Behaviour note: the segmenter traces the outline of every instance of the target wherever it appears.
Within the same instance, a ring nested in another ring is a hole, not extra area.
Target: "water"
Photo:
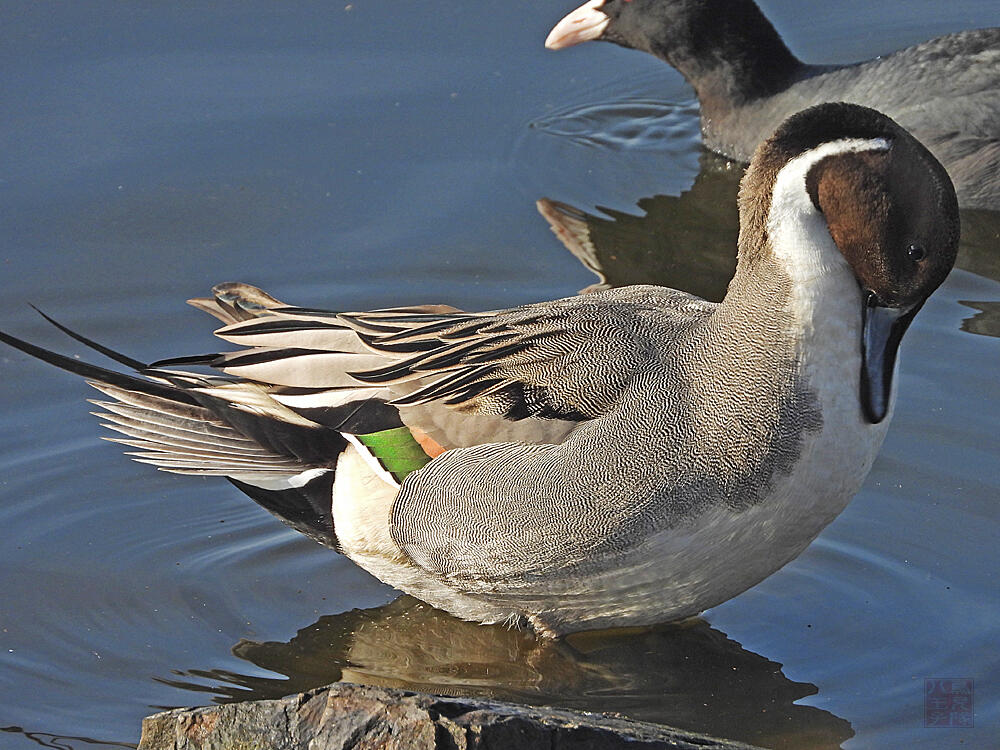
[[[650,58],[605,44],[546,53],[541,40],[572,2],[378,4],[6,2],[0,9],[0,61],[5,72],[0,125],[2,328],[74,355],[82,350],[39,320],[26,302],[140,359],[212,350],[211,321],[180,303],[222,280],[249,280],[296,304],[356,308],[435,301],[483,310],[569,294],[597,280],[553,238],[534,203],[544,197],[584,211],[609,282],[656,280],[718,297],[731,267],[732,200],[739,171],[698,150],[696,107],[679,76]],[[997,546],[1000,251],[997,216],[969,215],[960,267],[919,315],[903,347],[899,405],[886,444],[860,495],[801,557],[758,586],[687,626],[575,636],[560,644],[540,643],[527,634],[465,624],[396,594],[345,560],[292,533],[223,482],[166,475],[130,462],[101,440],[82,383],[9,350],[0,351],[0,586],[0,748],[121,746],[137,742],[140,718],[162,707],[283,694],[340,679],[611,711],[778,747],[985,747],[997,743],[1000,681],[995,645]],[[811,61],[843,61],[874,55],[948,31],[998,23],[995,3],[980,0],[831,4],[813,10],[782,0],[765,7],[795,51]],[[931,677],[975,679],[975,729],[924,729],[923,679]]]

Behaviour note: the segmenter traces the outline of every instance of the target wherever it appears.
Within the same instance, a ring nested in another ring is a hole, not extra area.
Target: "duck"
[[[289,305],[249,284],[225,283],[190,303],[222,322],[214,334],[237,349],[142,363],[51,320],[55,326],[119,364],[107,368],[1,333],[0,341],[85,378],[100,393],[99,416],[135,459],[171,473],[222,476],[288,525],[343,555],[391,586],[468,621],[532,628],[540,637],[685,619],[738,595],[797,557],[858,491],[883,441],[895,404],[897,350],[908,325],[954,264],[959,234],[957,197],[945,170],[926,148],[889,118],[867,107],[839,103],[816,106],[789,118],[758,148],[741,183],[738,266],[723,301],[715,303],[666,287],[639,284],[484,313],[430,305],[347,312]]]
[[[1000,27],[964,31],[943,36],[868,61],[845,65],[808,65],[793,54],[753,0],[590,0],[557,22],[545,41],[546,48],[557,50],[598,39],[654,55],[676,69],[693,88],[699,101],[702,137],[705,147],[737,162],[748,163],[756,147],[789,115],[817,103],[843,101],[874,107],[897,121],[923,143],[948,170],[963,208],[1000,211]]]

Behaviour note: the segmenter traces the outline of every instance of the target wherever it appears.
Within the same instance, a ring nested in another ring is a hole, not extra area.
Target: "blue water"
[[[7,2],[0,5],[0,280],[0,328],[71,354],[85,353],[38,318],[27,303],[139,359],[213,350],[212,322],[182,303],[222,280],[248,280],[295,304],[358,309],[430,301],[483,310],[575,293],[597,279],[560,246],[534,205],[541,197],[562,201],[590,214],[614,282],[648,270],[653,280],[711,295],[726,285],[732,198],[740,170],[699,150],[696,104],[680,76],[651,58],[601,43],[552,54],[541,42],[572,1],[352,3]],[[0,723],[2,748],[137,743],[140,718],[163,707],[281,694],[341,679],[612,711],[777,747],[986,747],[999,743],[1000,681],[996,643],[1000,384],[1000,220],[977,214],[957,269],[916,319],[903,347],[898,411],[881,455],[859,496],[802,556],[777,574],[688,627],[576,636],[561,644],[538,643],[530,635],[462,623],[398,595],[342,558],[294,534],[222,481],[171,476],[128,461],[106,442],[84,399],[96,394],[72,378],[6,348],[0,354]],[[812,8],[777,0],[763,6],[794,50],[809,61],[846,61],[878,54],[949,31],[1000,23],[995,1],[840,2]],[[924,680],[933,677],[975,679],[975,729],[924,729]]]

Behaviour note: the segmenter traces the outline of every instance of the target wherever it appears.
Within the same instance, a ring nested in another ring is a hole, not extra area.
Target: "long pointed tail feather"
[[[125,452],[135,460],[173,473],[223,476],[283,522],[327,547],[338,548],[330,507],[336,460],[347,444],[338,432],[307,419],[266,397],[254,383],[241,384],[229,378],[158,369],[120,353],[75,332],[40,311],[44,318],[69,336],[121,364],[137,370],[137,374],[127,374],[54,352],[0,331],[0,340],[24,353],[86,379],[89,384],[113,400],[90,401],[105,411],[94,413],[118,436],[106,438],[139,450]]]
[[[149,369],[149,365],[107,347],[65,326],[34,305],[30,306],[48,322],[67,335],[94,350],[121,364],[140,372]]]
[[[14,348],[66,371],[93,380],[183,403],[194,404],[198,403],[189,395],[169,385],[108,369],[80,360],[62,355],[35,345],[0,331],[0,340]],[[83,337],[79,337],[82,343],[88,343]]]

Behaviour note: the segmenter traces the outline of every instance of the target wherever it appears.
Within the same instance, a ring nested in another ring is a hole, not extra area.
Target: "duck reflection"
[[[1000,212],[981,210],[967,210],[961,212],[961,243],[955,266],[996,281],[1000,281]]]
[[[234,655],[285,678],[244,675],[225,670],[187,670],[161,682],[183,689],[212,693],[217,703],[274,698],[339,681],[456,695],[474,696],[611,713],[777,748],[835,748],[855,734],[848,722],[824,710],[794,703],[818,692],[815,685],[788,680],[781,672],[781,665],[746,650],[701,619],[649,628],[578,633],[557,641],[536,637],[529,632],[475,624],[453,618],[405,595],[386,606],[323,617],[285,643],[242,640],[233,647]],[[210,685],[193,682],[191,678],[214,682]]]
[[[962,330],[981,335],[1000,337],[1000,302],[994,301],[960,301],[960,303],[980,312],[962,322]]]
[[[691,188],[679,196],[659,195],[639,200],[637,204],[644,214],[636,215],[599,207],[604,216],[592,215],[566,204],[543,198],[535,204],[558,238],[586,267],[598,276],[599,282],[583,291],[634,284],[660,284],[687,291],[712,301],[721,300],[736,268],[735,250],[739,227],[736,197],[743,170],[741,166],[709,152],[700,154],[700,171]]]
[[[543,197],[536,206],[565,247],[598,277],[598,281],[581,292],[633,284],[658,284],[684,290],[715,302],[721,300],[735,269],[735,256],[739,227],[736,199],[743,166],[705,151],[700,156],[700,171],[691,188],[678,196],[658,195],[638,200],[639,216],[602,207],[592,214],[575,207]],[[1000,211],[966,210],[962,212],[962,242],[955,266],[1000,282]],[[1000,301],[970,301],[962,303],[980,312],[964,322],[963,330],[981,335],[1000,336]]]
[[[1000,282],[1000,212],[980,211],[962,211],[962,239],[956,266],[980,275]],[[996,337],[1000,337],[1000,301],[993,300],[975,301],[964,300],[960,303],[978,312],[963,322],[962,330],[976,334]]]

